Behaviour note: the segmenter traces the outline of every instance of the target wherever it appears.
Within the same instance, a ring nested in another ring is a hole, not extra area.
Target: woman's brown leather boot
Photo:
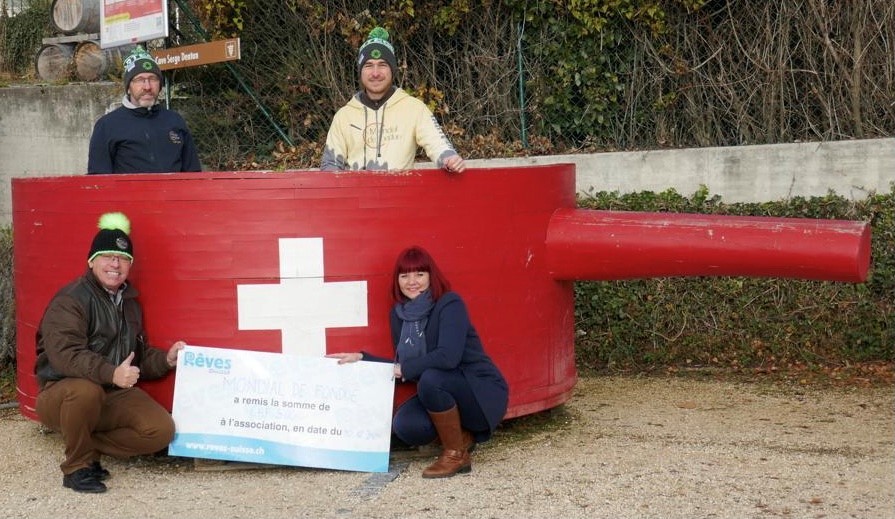
[[[464,437],[458,409],[456,406],[443,412],[428,412],[431,418],[442,444],[442,452],[436,461],[422,472],[422,478],[437,478],[450,477],[458,473],[471,472],[471,461],[468,449],[468,437]]]

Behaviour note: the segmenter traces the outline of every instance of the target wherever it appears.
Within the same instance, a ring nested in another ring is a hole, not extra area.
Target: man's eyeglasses
[[[130,264],[133,260],[125,256],[117,254],[98,254],[97,258],[109,263],[117,262]]]
[[[153,75],[148,77],[136,77],[131,81],[135,83],[152,84],[159,84],[160,80],[158,76]]]

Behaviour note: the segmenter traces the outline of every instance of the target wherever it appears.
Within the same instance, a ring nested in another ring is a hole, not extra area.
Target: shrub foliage
[[[895,61],[891,60],[895,29],[895,4],[890,0],[815,1],[601,0],[547,1],[519,0],[391,0],[386,2],[344,1],[172,0],[170,37],[148,43],[170,48],[239,36],[241,60],[171,71],[171,106],[184,114],[196,138],[203,164],[210,169],[301,169],[319,166],[320,151],[334,113],[357,91],[356,50],[373,26],[383,26],[391,33],[398,61],[396,83],[428,104],[463,157],[476,158],[606,150],[633,150],[875,138],[895,135]],[[6,1],[20,9],[12,17],[0,8],[0,83],[34,78],[32,62],[49,27],[49,0]]]
[[[15,307],[13,273],[13,247],[12,232],[10,227],[0,229],[0,371],[12,364],[15,358],[16,349],[15,340],[16,335],[15,328]]]
[[[771,368],[795,365],[843,365],[854,362],[893,360],[895,296],[895,184],[890,192],[853,203],[837,195],[759,204],[726,204],[702,190],[687,198],[671,190],[660,193],[645,192],[623,195],[601,192],[579,198],[579,206],[591,209],[701,213],[705,214],[796,217],[869,221],[872,229],[872,264],[868,281],[860,284],[795,280],[727,277],[671,278],[626,281],[578,282],[575,286],[577,344],[576,353],[579,366],[586,368],[642,371],[663,367],[707,366],[729,368]]]

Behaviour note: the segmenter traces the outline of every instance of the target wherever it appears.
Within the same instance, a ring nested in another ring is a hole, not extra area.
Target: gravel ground
[[[390,473],[376,474],[297,468],[223,465],[165,456],[103,461],[113,474],[107,494],[84,495],[62,488],[59,469],[62,447],[58,434],[43,434],[37,424],[10,410],[0,412],[0,516],[8,518],[61,517],[96,518],[293,518],[297,517],[436,518],[642,518],[894,518],[895,512],[895,394],[892,387],[832,389],[664,378],[581,378],[570,402],[549,412],[506,423],[492,440],[476,449],[472,473],[442,480],[422,480],[419,473],[430,460],[431,451],[394,453]]]

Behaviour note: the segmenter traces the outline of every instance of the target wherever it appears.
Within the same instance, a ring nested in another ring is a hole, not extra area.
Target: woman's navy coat
[[[456,292],[447,292],[438,299],[430,315],[425,329],[427,348],[427,353],[423,356],[407,360],[401,363],[401,372],[404,379],[415,382],[426,369],[452,370],[457,368],[464,375],[493,432],[504,416],[508,405],[508,384],[501,373],[485,351],[478,335],[469,318],[465,303]],[[393,308],[390,314],[390,323],[393,346],[398,343],[402,326],[402,321]]]

